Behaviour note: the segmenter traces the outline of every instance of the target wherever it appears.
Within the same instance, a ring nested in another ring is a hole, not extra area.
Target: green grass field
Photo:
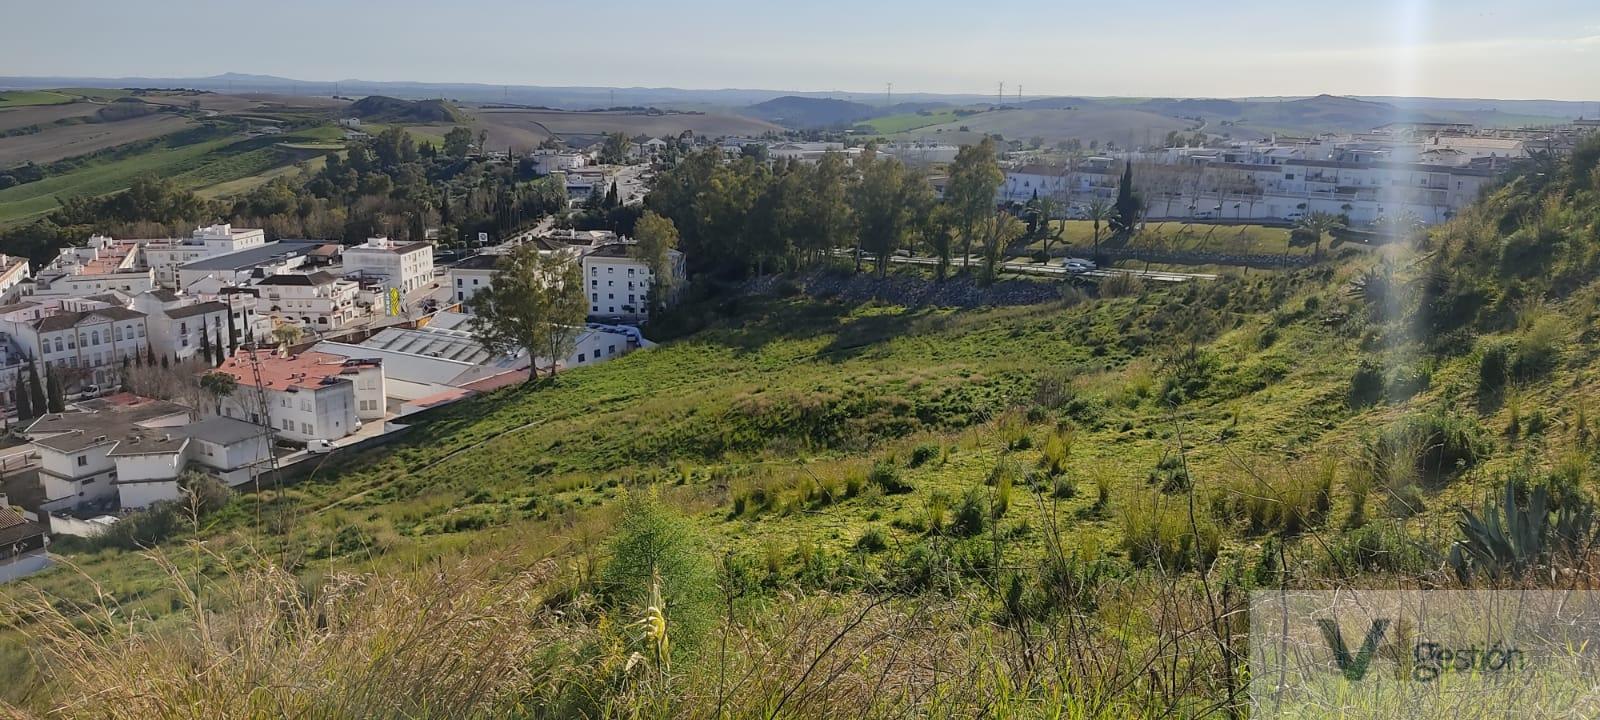
[[[910,131],[918,128],[941,124],[955,121],[958,117],[953,110],[939,110],[927,115],[916,113],[908,113],[874,118],[861,124],[871,127],[873,131],[882,134],[890,134]]]
[[[63,92],[40,90],[17,90],[0,92],[0,108],[58,104],[68,103],[74,100],[73,96]]]
[[[155,175],[173,179],[183,188],[200,189],[256,176],[307,157],[308,149],[290,151],[274,147],[280,143],[293,144],[324,139],[329,128],[316,128],[306,132],[249,139],[231,135],[184,144],[175,135],[153,147],[129,157],[92,162],[66,173],[0,191],[0,225],[21,222],[46,214],[58,206],[57,197],[107,194],[124,189],[140,176]],[[328,146],[319,150],[336,151],[340,147]]]
[[[1310,245],[1300,246],[1290,244],[1290,232],[1288,228],[1247,225],[1216,225],[1173,222],[1149,222],[1143,232],[1129,238],[1114,237],[1104,222],[1101,227],[1101,242],[1103,247],[1148,248],[1154,250],[1203,252],[1225,254],[1279,255],[1311,254],[1314,250]],[[1065,225],[1062,240],[1078,249],[1093,246],[1094,230],[1092,221],[1069,220],[1056,222],[1055,226]],[[1043,241],[1035,241],[1028,246],[1029,250],[1042,249]],[[1058,246],[1058,241],[1052,240],[1052,247]]]

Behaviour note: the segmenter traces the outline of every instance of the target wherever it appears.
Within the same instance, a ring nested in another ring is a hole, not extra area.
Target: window
[[[608,346],[607,355],[614,355],[617,347],[613,345]]]
[[[607,267],[608,274],[612,274],[616,268],[612,267]]]
[[[592,280],[591,283],[591,287],[598,287],[598,281],[596,280]]]
[[[116,341],[120,341],[124,339],[123,332],[121,327],[114,327],[114,336]]]
[[[632,304],[636,302],[636,297],[633,293],[628,296],[628,301],[631,305]]]
[[[57,336],[54,341],[54,348],[56,352],[63,352],[63,345],[61,337]]]
[[[597,303],[598,298],[598,294],[596,293],[591,293],[591,297],[592,301],[596,301]]]
[[[77,466],[82,467],[87,466],[87,457],[83,455],[78,455],[80,456],[76,456],[76,462]]]
[[[287,419],[283,419],[281,423],[283,430],[294,431],[294,421]]]
[[[629,268],[628,273],[630,277],[634,276],[635,272],[635,268]]]
[[[464,279],[460,278],[457,278],[455,284],[459,287],[465,286],[464,285]]]
[[[180,322],[180,333],[185,334],[188,332],[187,327],[187,322]]]
[[[146,333],[145,332],[145,327],[141,325],[142,326],[138,326],[138,338],[144,338]]]
[[[580,363],[586,361],[586,356],[583,352],[578,355],[578,360]]]
[[[313,431],[312,426],[308,423],[301,423],[302,430],[303,434],[310,435]]]

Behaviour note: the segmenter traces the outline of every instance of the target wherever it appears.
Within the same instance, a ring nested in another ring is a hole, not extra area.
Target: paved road
[[[1026,262],[1003,262],[1000,266],[1002,270],[1020,274],[1062,278],[1072,276],[1094,278],[1106,278],[1118,275],[1129,275],[1156,282],[1184,282],[1196,280],[1215,280],[1218,276],[1214,274],[1140,270],[1116,268],[1104,268],[1080,272],[1069,271],[1062,265],[1063,261],[1053,259],[1049,264]],[[890,263],[932,266],[938,263],[937,258],[921,256],[891,256]],[[962,257],[952,258],[952,267],[959,267],[962,263]],[[982,258],[975,256],[971,258],[973,265],[981,264]],[[850,251],[838,251],[841,256],[851,257]],[[864,259],[871,259],[871,254],[863,254]]]

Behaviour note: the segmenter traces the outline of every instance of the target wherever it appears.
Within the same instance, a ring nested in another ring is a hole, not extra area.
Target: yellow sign
[[[389,315],[393,316],[397,316],[401,315],[402,301],[401,291],[397,288],[390,288],[388,301],[389,309]]]

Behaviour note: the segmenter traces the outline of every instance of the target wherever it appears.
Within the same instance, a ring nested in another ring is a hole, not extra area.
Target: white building
[[[190,422],[190,409],[174,403],[137,397],[129,394],[120,394],[78,404],[77,411],[44,415],[29,425],[24,432],[36,449],[40,460],[39,476],[45,498],[39,510],[49,512],[115,502],[118,496],[120,475],[116,458],[110,451],[134,433],[151,430],[165,434]]]
[[[115,461],[120,507],[124,510],[141,509],[155,503],[181,500],[183,496],[180,480],[187,470],[213,475],[230,487],[242,486],[267,471],[271,456],[270,430],[233,418],[218,416],[178,427],[131,430],[107,454]]]
[[[141,244],[146,241],[132,240],[118,240],[103,236],[92,236],[84,246],[63,248],[52,262],[34,276],[32,293],[40,296],[79,297],[115,290],[132,295],[154,288],[154,273],[142,263]]]
[[[52,565],[48,552],[49,541],[45,528],[36,521],[37,516],[11,505],[4,494],[0,494],[0,583],[11,581],[46,569]]]
[[[216,288],[243,285],[279,273],[301,271],[309,267],[318,252],[325,244],[317,241],[283,240],[246,249],[212,256],[182,264],[177,271],[177,289],[198,295],[197,285],[214,292]]]
[[[584,167],[589,164],[589,157],[582,153],[552,149],[537,149],[529,156],[532,161],[534,172],[540,175],[548,175]]]
[[[266,242],[264,230],[257,229],[233,228],[229,223],[198,228],[188,238],[146,241],[143,245],[144,264],[153,271],[155,281],[161,288],[179,288],[179,266],[203,259],[263,246]]]
[[[363,280],[379,280],[388,288],[397,288],[408,295],[433,283],[434,268],[431,244],[425,241],[404,244],[396,243],[387,238],[370,238],[365,244],[345,248],[343,254],[344,270],[347,275],[357,275]]]
[[[357,283],[339,278],[322,271],[308,273],[279,273],[256,281],[255,286],[259,293],[256,311],[259,315],[321,331],[340,329],[365,316],[368,312],[356,303],[361,289]]]
[[[149,343],[146,315],[123,307],[110,306],[78,311],[35,305],[31,307],[13,306],[12,310],[0,315],[0,330],[11,338],[27,356],[60,371],[68,389],[90,384],[109,387],[120,379],[122,361],[144,354]]]
[[[195,298],[179,295],[167,290],[156,290],[136,296],[132,302],[133,307],[146,315],[150,343],[157,355],[170,357],[177,361],[186,361],[202,353],[204,343],[209,342],[214,352],[218,349],[226,353],[229,345],[230,308],[226,303],[218,301],[199,301]],[[234,324],[234,339],[241,342],[250,336],[239,333],[241,329],[250,327],[248,315],[242,325]]]
[[[632,243],[619,242],[590,249],[582,255],[582,271],[590,301],[590,316],[595,317],[640,320],[647,318],[649,313],[649,294],[657,279],[653,277],[647,264],[634,256]],[[675,249],[669,252],[670,268],[675,278],[685,278],[684,255]],[[674,282],[669,296],[663,299],[668,306],[676,301],[682,282]]]
[[[366,421],[381,421],[385,416],[385,381],[381,361],[353,359],[317,352],[284,355],[279,353],[257,352],[255,357],[268,405],[268,417],[264,419],[280,437],[299,442],[314,440],[337,440],[353,433]],[[215,370],[235,377],[239,389],[218,404],[222,415],[256,424],[264,422],[257,401],[256,370],[249,351],[241,350]]]
[[[495,254],[479,254],[468,258],[450,267],[447,276],[452,292],[452,299],[464,306],[477,292],[490,286],[498,262],[503,255]]]
[[[0,304],[8,304],[19,300],[22,294],[33,291],[31,267],[26,258],[12,256],[0,254]]]

